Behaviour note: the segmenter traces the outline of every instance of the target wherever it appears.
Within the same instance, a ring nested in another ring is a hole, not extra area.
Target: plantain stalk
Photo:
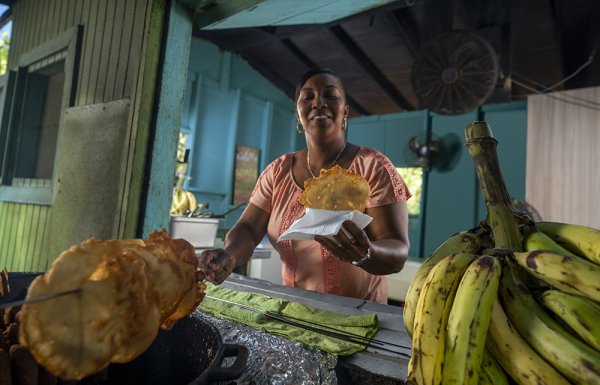
[[[494,248],[509,249],[515,251],[522,251],[522,240],[511,198],[505,184],[499,165],[496,149],[497,141],[493,136],[489,125],[484,121],[475,121],[465,127],[465,145],[473,161],[486,205],[487,211],[486,223],[491,227],[494,238]]]

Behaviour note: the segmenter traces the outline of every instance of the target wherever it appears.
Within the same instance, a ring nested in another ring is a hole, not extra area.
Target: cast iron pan
[[[106,377],[101,380],[96,378],[84,379],[78,383],[84,385],[99,384],[114,385],[118,384],[179,385],[189,384],[193,385],[208,384],[214,381],[232,380],[240,376],[245,368],[248,354],[248,350],[243,346],[223,343],[219,332],[213,325],[204,320],[188,316],[178,321],[170,331],[160,331],[158,336],[151,346],[141,355],[133,361],[125,364],[110,364]],[[226,357],[235,357],[235,362],[228,366],[223,366],[223,362]]]
[[[204,320],[192,316],[188,316],[178,321],[170,331],[161,330],[155,340],[145,352],[134,360],[125,364],[111,364],[106,372],[101,375],[83,379],[77,384],[86,385],[135,385],[139,384],[150,385],[203,385],[218,381],[224,381],[236,379],[244,372],[247,362],[248,350],[245,346],[223,343],[220,333],[212,324]],[[9,281],[11,288],[11,295],[2,298],[0,302],[7,302],[24,298],[28,287],[31,282],[39,273],[9,273]],[[235,357],[234,363],[224,362],[227,357]]]

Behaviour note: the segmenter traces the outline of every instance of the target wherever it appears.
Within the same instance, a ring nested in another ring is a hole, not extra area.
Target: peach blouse
[[[250,202],[270,214],[267,232],[268,238],[280,255],[282,263],[282,276],[284,285],[309,290],[384,303],[387,303],[387,281],[384,276],[373,275],[349,263],[340,261],[314,240],[288,240],[277,242],[278,237],[297,219],[303,216],[305,210],[299,199],[303,189],[295,181],[292,174],[293,153],[287,153],[270,163],[260,176],[250,198]],[[362,146],[348,169],[363,176],[369,183],[371,192],[367,204],[367,208],[381,206],[408,199],[411,195],[405,183],[390,160],[377,150]]]

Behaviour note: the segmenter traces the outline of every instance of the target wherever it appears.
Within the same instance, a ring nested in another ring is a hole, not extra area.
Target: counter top
[[[233,273],[223,284],[227,288],[238,291],[249,291],[302,303],[349,315],[377,314],[380,327],[374,339],[385,343],[383,348],[393,351],[383,350],[376,347],[369,347],[364,351],[348,356],[338,358],[338,365],[344,368],[347,375],[355,380],[359,379],[370,378],[373,384],[401,384],[407,373],[407,367],[410,354],[411,339],[406,332],[403,324],[401,307],[380,304],[368,301],[309,291],[301,289],[282,286],[263,280]]]

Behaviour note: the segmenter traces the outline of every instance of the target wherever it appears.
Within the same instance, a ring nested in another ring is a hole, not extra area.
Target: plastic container
[[[182,216],[171,216],[170,233],[171,238],[177,239],[180,238],[184,239],[191,243],[196,248],[213,248],[215,245],[216,236],[220,219],[218,218],[202,218]]]

